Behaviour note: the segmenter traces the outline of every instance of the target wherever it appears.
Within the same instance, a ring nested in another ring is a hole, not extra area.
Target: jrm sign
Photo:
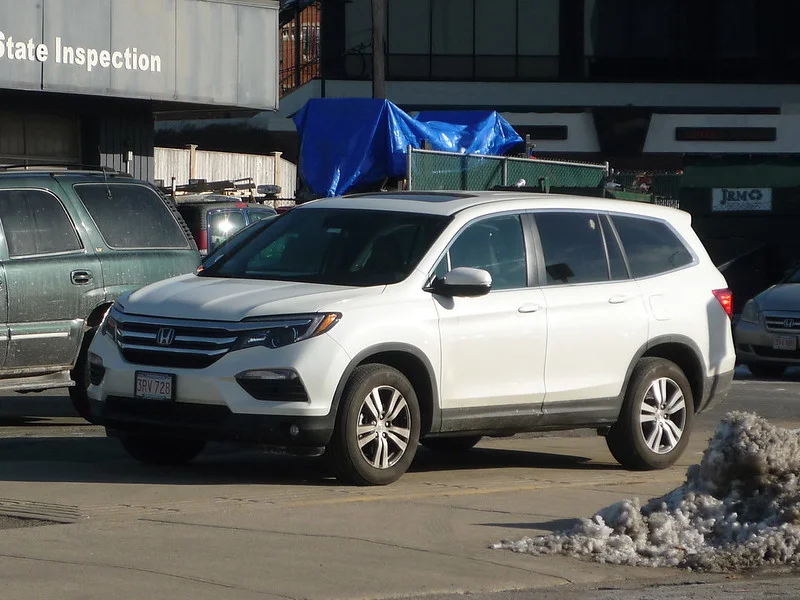
[[[769,188],[714,188],[712,191],[712,208],[713,212],[734,211],[772,211],[772,190]]]

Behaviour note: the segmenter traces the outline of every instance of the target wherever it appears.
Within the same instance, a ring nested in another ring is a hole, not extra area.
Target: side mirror
[[[436,278],[428,290],[441,296],[450,297],[478,297],[488,294],[492,286],[492,279],[490,273],[482,269],[467,267],[457,267],[446,273],[442,279]]]

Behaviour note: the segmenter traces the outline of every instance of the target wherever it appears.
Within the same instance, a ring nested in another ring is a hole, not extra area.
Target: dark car
[[[244,202],[229,196],[209,194],[179,197],[175,197],[178,209],[186,222],[196,242],[201,255],[206,255],[236,232],[252,223],[277,214],[273,208],[253,202]]]
[[[90,377],[86,349],[110,306],[121,295],[159,280],[195,271],[200,261],[198,250],[176,207],[148,183],[117,172],[38,167],[0,168],[0,369],[0,390],[28,392],[68,386],[73,404],[80,415],[89,416],[86,389]]]

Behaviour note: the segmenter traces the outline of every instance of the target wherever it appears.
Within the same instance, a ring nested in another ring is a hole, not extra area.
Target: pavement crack
[[[146,518],[141,518],[140,521],[159,524],[172,525],[257,533],[273,534],[316,539],[326,539],[361,542],[390,548],[394,548],[457,559],[497,566],[523,572],[555,578],[570,584],[575,582],[562,575],[556,575],[518,566],[503,563],[486,559],[459,555],[394,543],[358,537],[350,537],[341,535],[308,533],[270,529],[247,528],[243,527],[197,523]]]
[[[264,592],[260,590],[220,582],[206,579],[151,569],[114,564],[87,561],[54,559],[4,553],[0,553],[0,557],[5,558],[45,563],[75,566],[83,566],[113,569],[147,574],[158,575],[174,579],[180,580],[233,590],[249,592],[271,598],[281,598],[285,600],[299,600],[290,596]]]

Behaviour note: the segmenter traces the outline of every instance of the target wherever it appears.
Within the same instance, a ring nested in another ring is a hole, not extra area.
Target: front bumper
[[[752,323],[739,320],[734,328],[734,337],[737,360],[743,364],[757,364],[800,365],[800,335],[789,332],[784,333],[768,331],[761,323]],[[780,337],[798,337],[798,350],[778,350],[774,349],[775,340]]]
[[[104,425],[110,435],[140,435],[166,437],[172,439],[197,439],[211,441],[254,443],[283,447],[321,447],[327,445],[330,440],[335,422],[335,413],[319,417],[234,414],[225,406],[182,403],[169,403],[112,396],[103,401],[91,401],[92,415],[97,424]]]
[[[102,366],[93,365],[92,380],[97,383],[87,389],[91,404],[92,417],[98,424],[105,425],[111,434],[122,432],[214,441],[240,441],[282,446],[325,446],[331,438],[335,419],[334,400],[338,384],[351,359],[333,339],[325,335],[277,349],[257,348],[230,352],[209,366],[195,369],[140,365],[127,362],[109,336],[97,335],[89,348],[94,360],[102,359]],[[299,375],[305,393],[272,400],[258,400],[236,381],[236,375],[245,370],[292,369]],[[175,391],[173,401],[134,398],[136,371],[174,374]]]

